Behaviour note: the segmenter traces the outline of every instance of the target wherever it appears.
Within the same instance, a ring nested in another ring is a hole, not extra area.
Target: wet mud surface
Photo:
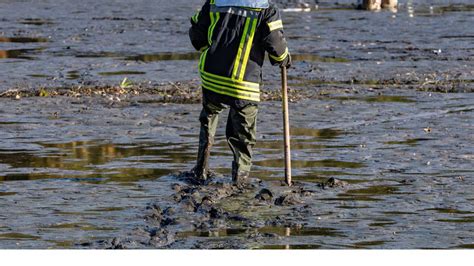
[[[473,159],[473,95],[468,93],[427,93],[386,89],[374,91],[338,92],[291,104],[293,173],[296,184],[291,189],[282,185],[283,176],[282,143],[279,102],[262,102],[259,120],[258,139],[252,183],[247,187],[237,188],[230,184],[231,153],[226,145],[222,123],[212,155],[211,167],[217,174],[207,185],[195,186],[176,174],[192,168],[197,148],[199,104],[172,104],[153,101],[153,95],[138,95],[114,104],[105,96],[81,97],[28,97],[17,100],[0,98],[0,180],[0,247],[5,248],[293,248],[469,248],[473,242]]]
[[[472,248],[474,244],[474,148],[474,121],[473,68],[473,7],[468,0],[415,2],[402,0],[398,13],[355,11],[352,1],[321,1],[307,13],[284,12],[285,25],[295,62],[289,73],[293,172],[295,187],[283,187],[283,148],[278,72],[266,65],[258,129],[258,139],[251,184],[242,188],[230,184],[231,153],[224,138],[224,115],[212,153],[211,167],[217,174],[207,184],[196,186],[178,174],[193,167],[197,148],[200,93],[196,70],[198,54],[194,53],[187,39],[188,19],[202,1],[157,1],[140,0],[131,5],[129,1],[60,1],[1,1],[0,11],[0,248],[231,248],[262,249],[417,248]],[[126,76],[131,83],[120,86]]]
[[[0,93],[12,89],[29,90],[78,86],[112,86],[118,84],[126,76],[137,85],[154,87],[171,82],[189,83],[197,80],[197,60],[199,55],[193,51],[188,39],[189,18],[202,4],[201,0],[156,1],[144,0],[136,1],[131,6],[129,1],[56,1],[1,1],[0,6]],[[296,66],[289,74],[290,81],[294,87],[311,90],[316,87],[329,88],[353,86],[376,87],[389,86],[399,88],[438,91],[472,91],[474,78],[473,5],[469,0],[401,1],[397,14],[386,11],[373,13],[355,10],[355,0],[328,1],[324,0],[312,5],[310,12],[283,12],[286,32]],[[269,90],[278,85],[278,73],[267,64],[264,79]],[[284,7],[298,6],[297,1],[288,2]]]

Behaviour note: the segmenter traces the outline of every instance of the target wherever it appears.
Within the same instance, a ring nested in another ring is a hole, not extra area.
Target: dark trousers
[[[246,172],[250,172],[252,163],[253,148],[256,142],[256,119],[258,111],[258,106],[256,102],[241,100],[228,96],[219,94],[203,89],[203,108],[199,117],[201,125],[199,140],[199,147],[195,172],[199,176],[206,178],[207,176],[210,152],[211,147],[213,144],[218,122],[219,114],[225,109],[230,108],[226,128],[226,136],[228,144],[233,153],[234,157],[232,167],[233,173]]]

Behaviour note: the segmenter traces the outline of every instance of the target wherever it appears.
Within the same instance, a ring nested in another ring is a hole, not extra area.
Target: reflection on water
[[[412,139],[408,139],[401,141],[390,141],[384,142],[384,144],[393,145],[404,145],[415,146],[419,145],[419,142],[428,141],[432,140],[434,139],[426,138],[414,138]]]
[[[171,144],[157,144],[130,146],[122,146],[109,143],[85,142],[80,141],[60,144],[37,143],[45,148],[39,153],[18,151],[0,151],[0,164],[5,164],[10,166],[7,171],[0,173],[0,180],[17,180],[66,177],[70,178],[79,177],[106,178],[121,181],[129,181],[159,177],[181,169],[182,165],[194,160],[194,152],[185,145],[175,146]]]
[[[474,249],[474,244],[461,244],[463,245],[459,245],[452,248],[470,249]]]
[[[40,50],[38,49],[16,49],[14,50],[0,50],[0,59],[33,59],[33,57],[32,57],[27,54]]]
[[[470,211],[462,211],[457,209],[449,208],[433,208],[429,209],[425,209],[425,211],[430,211],[428,210],[436,211],[440,213],[449,214],[474,214],[474,212]]]
[[[75,70],[70,70],[72,71],[68,71],[66,75],[66,79],[71,80],[75,80],[80,78],[80,74],[79,71]]]
[[[288,245],[266,245],[256,248],[259,249],[270,250],[289,249],[296,250],[313,249],[317,249],[321,248],[321,245],[313,244],[292,244]]]
[[[323,57],[312,54],[292,54],[292,60],[297,61],[310,61],[315,62],[334,63],[346,63],[350,62],[350,60],[345,58],[331,57]]]
[[[321,139],[323,140],[328,139],[332,139],[336,138],[344,133],[342,130],[336,129],[329,129],[331,128],[323,129],[301,128],[296,127],[292,127],[291,126],[290,131],[291,136],[296,137],[302,136],[307,137],[312,137],[315,139]],[[273,133],[268,133],[268,135],[276,135],[280,136],[283,134],[280,132],[275,132]]]
[[[310,168],[317,167],[338,168],[361,168],[365,167],[365,164],[359,162],[355,162],[341,161],[330,159],[323,160],[316,160],[312,161],[300,160],[292,160],[292,168]],[[255,162],[255,165],[266,167],[281,167],[285,164],[283,159],[267,159]]]
[[[41,238],[38,236],[31,235],[19,233],[0,233],[0,240],[14,240],[18,241],[23,240],[36,240]]]
[[[474,223],[474,216],[469,216],[467,217],[460,218],[446,219],[437,219],[436,221],[440,222],[451,223]]]
[[[294,87],[308,87],[324,85],[342,85],[340,86],[348,85],[377,86],[388,86],[392,85],[395,86],[400,85],[395,81],[391,80],[375,79],[357,79],[339,80],[317,79],[313,79],[303,78],[295,76],[290,76],[289,79],[291,81],[290,85]],[[343,99],[346,97],[341,97],[339,98]],[[355,100],[358,97],[354,97]],[[352,97],[348,97],[349,99]],[[336,98],[338,97],[333,97]]]
[[[387,186],[382,185],[378,186],[372,186],[364,188],[358,189],[352,189],[338,194],[337,198],[326,198],[323,200],[330,200],[359,201],[379,201],[384,200],[379,197],[382,196],[401,194],[404,193],[399,192],[399,188],[394,186]]]
[[[31,43],[44,42],[48,42],[48,39],[39,37],[0,37],[0,43],[4,42],[9,43],[7,42],[14,43]]]
[[[86,231],[108,231],[115,230],[118,228],[106,227],[98,227],[91,224],[83,223],[62,223],[60,224],[56,224],[40,227],[43,229],[70,229]]]
[[[357,242],[352,245],[351,248],[365,248],[369,247],[380,246],[386,243],[386,241],[360,241],[362,242]]]
[[[264,226],[266,227],[251,229],[236,228],[230,229],[225,229],[210,231],[193,231],[181,232],[176,235],[181,238],[194,237],[221,237],[241,235],[245,234],[256,233],[281,236],[281,237],[300,236],[315,236],[338,237],[344,237],[344,235],[339,231],[333,228],[319,227],[306,227],[296,228],[273,226]]]
[[[230,236],[241,235],[247,232],[248,231],[247,229],[237,228],[234,228],[230,229],[224,229],[213,231],[193,231],[179,232],[177,233],[177,237],[183,238],[194,237],[225,237]]]
[[[50,25],[54,24],[51,20],[47,19],[33,18],[26,18],[21,20],[20,19],[19,23],[27,25],[41,26],[44,25]]]
[[[31,74],[27,75],[27,76],[35,78],[53,78],[53,76],[44,74]]]
[[[54,246],[59,249],[68,249],[73,247],[75,243],[72,241],[64,241],[52,240],[47,241],[56,245]]]
[[[321,139],[333,139],[341,135],[343,132],[342,130],[334,129],[320,129],[302,128],[292,127],[290,130],[290,134],[293,136],[307,136],[316,138]]]
[[[358,147],[358,145],[354,144],[341,145],[325,143],[329,140],[336,139],[343,134],[346,134],[342,130],[334,129],[316,129],[292,127],[290,133],[292,137],[291,142],[291,150],[309,150],[332,149],[349,148],[349,149]],[[270,139],[264,138],[257,141],[256,148],[260,154],[274,154],[275,150],[279,151],[283,149],[284,145],[284,141],[282,137],[278,139]],[[227,141],[218,141],[215,146],[226,150],[228,146]],[[282,136],[282,132],[273,132],[265,134],[271,136]]]
[[[376,96],[356,97],[355,96],[347,97],[332,97],[333,99],[342,100],[355,100],[364,101],[370,103],[381,103],[385,102],[406,103],[410,103],[417,102],[406,96],[394,95],[378,95]]]
[[[339,237],[344,237],[344,235],[339,231],[333,228],[323,227],[308,227],[294,228],[284,227],[272,226],[269,226],[258,229],[259,233],[275,234],[279,236],[316,236]]]
[[[396,224],[396,222],[392,221],[387,221],[381,220],[383,221],[379,221],[372,223],[369,224],[370,227],[382,227]]]
[[[164,53],[154,54],[142,55],[132,56],[125,58],[128,60],[132,60],[145,62],[166,61],[190,60],[198,60],[201,54],[197,53],[193,52],[194,53]]]
[[[9,196],[17,194],[16,192],[0,192],[0,197],[7,196]]]
[[[191,60],[198,60],[200,56],[200,53],[194,53],[163,53],[142,55],[132,56],[125,58],[128,60],[132,60],[145,62],[166,61]],[[323,57],[312,54],[294,54],[291,58],[295,61],[311,61],[315,62],[338,63],[343,63],[350,62],[350,60],[344,58],[330,57]]]
[[[331,149],[339,149],[348,148],[348,149],[358,147],[355,144],[351,145],[334,145],[326,144],[314,143],[313,144],[314,140],[309,139],[291,139],[291,150],[308,150]],[[269,151],[259,151],[259,153],[264,154],[274,154],[276,150],[282,150],[284,146],[284,140],[275,140],[271,141],[263,140],[257,142],[256,147],[258,149],[266,149]],[[220,142],[217,146],[224,146],[225,142]]]
[[[163,61],[197,61],[200,57],[200,53],[196,52],[186,52],[184,53],[168,52],[149,54],[130,55],[125,53],[105,52],[85,52],[87,53],[82,52],[75,55],[79,58],[122,58],[126,60],[138,61],[147,63]],[[310,61],[314,62],[337,63],[346,63],[351,61],[349,59],[333,57],[323,57],[313,54],[294,54],[291,58],[295,61]]]
[[[345,194],[351,195],[349,194],[366,195],[375,195],[373,196],[382,195],[389,195],[396,194],[400,190],[396,187],[392,186],[373,186],[369,187],[360,189],[348,190]]]
[[[99,72],[98,75],[105,76],[125,75],[142,75],[146,74],[146,72],[140,71],[115,71],[113,72]]]

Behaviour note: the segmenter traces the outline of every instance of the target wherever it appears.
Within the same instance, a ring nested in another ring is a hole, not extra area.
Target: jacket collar
[[[269,4],[268,0],[215,0],[215,5],[218,6],[237,6],[241,7],[258,8],[268,8]]]

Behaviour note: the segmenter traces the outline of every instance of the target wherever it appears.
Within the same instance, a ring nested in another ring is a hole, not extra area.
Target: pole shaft
[[[282,92],[282,100],[284,128],[284,141],[285,163],[285,181],[288,186],[291,186],[292,182],[291,171],[291,164],[290,141],[290,133],[289,120],[288,101],[287,78],[287,70],[285,66],[281,68]]]

